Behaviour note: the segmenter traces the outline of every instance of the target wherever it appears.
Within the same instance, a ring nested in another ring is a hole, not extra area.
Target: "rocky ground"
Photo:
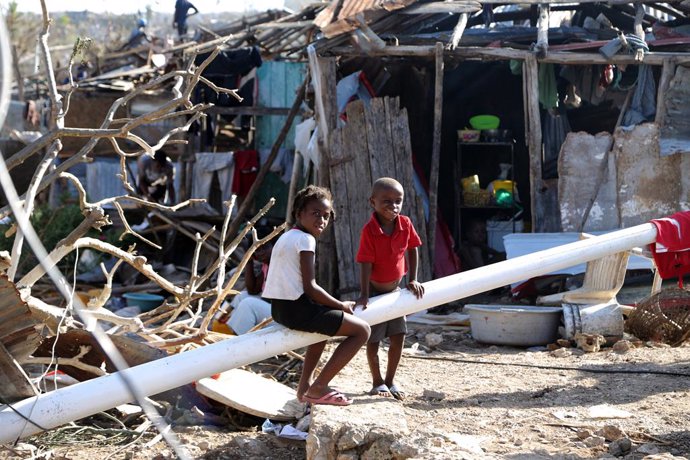
[[[364,353],[360,353],[333,383],[354,398],[356,403],[347,408],[317,408],[313,414],[312,430],[325,419],[340,420],[344,428],[335,431],[333,437],[342,459],[367,458],[438,458],[495,459],[690,458],[690,435],[688,420],[690,409],[690,346],[673,348],[656,344],[628,342],[590,354],[574,348],[535,351],[477,344],[466,328],[416,327],[410,332],[397,383],[409,394],[404,402],[365,395],[371,387]],[[150,428],[138,439],[116,439],[114,432],[90,431],[82,428],[66,428],[26,439],[20,445],[0,447],[0,458],[117,459],[174,459],[171,449],[162,440],[146,448],[156,433]],[[261,419],[234,415],[226,426],[195,425],[177,426],[174,431],[193,459],[268,458],[300,459],[307,456],[305,442],[282,438],[261,432]],[[372,445],[372,433],[380,432],[389,441],[384,447]],[[344,440],[349,426],[365,430],[355,442],[351,430],[349,446]]]

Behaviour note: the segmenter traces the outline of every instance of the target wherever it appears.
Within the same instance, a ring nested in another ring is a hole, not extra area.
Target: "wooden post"
[[[430,263],[431,270],[433,274],[436,230],[437,216],[437,201],[439,174],[439,169],[441,142],[443,98],[443,78],[444,74],[443,45],[440,41],[436,43],[435,64],[434,110],[433,131],[433,138],[429,186],[429,224],[427,228]]]
[[[525,92],[527,97],[524,103],[527,107],[528,120],[528,139],[530,174],[530,195],[531,211],[532,231],[537,232],[541,229],[542,219],[540,216],[540,204],[537,198],[542,186],[542,168],[541,164],[542,154],[542,137],[539,104],[538,93],[538,67],[536,57],[532,55],[526,57],[523,66],[523,84],[527,90]]]
[[[330,136],[337,124],[336,75],[336,58],[319,58],[311,45],[308,49],[310,68],[314,89],[316,116],[318,131],[318,141],[320,156],[316,174],[316,181],[319,186],[330,188],[329,160],[331,156],[330,147]],[[337,281],[337,256],[333,226],[331,224],[317,241],[317,250],[320,254],[317,260],[317,280],[329,293],[334,293]],[[334,197],[335,201],[339,197]]]
[[[666,108],[665,99],[665,94],[668,89],[671,80],[675,74],[676,66],[674,60],[669,58],[664,60],[657,93],[657,101],[655,121],[658,124],[660,129],[663,125],[665,121]]]
[[[300,180],[301,175],[301,171],[303,168],[303,159],[301,154],[297,151],[295,151],[294,156],[292,173],[289,187],[287,204],[286,211],[286,217],[285,219],[289,227],[294,223],[291,216],[292,212],[294,196],[295,196],[297,189],[297,184]]]
[[[237,233],[246,213],[251,205],[255,195],[262,183],[278,153],[290,129],[302,103],[305,97],[306,89],[309,79],[308,74],[299,88],[295,99],[286,120],[273,145],[270,153],[266,161],[260,168],[256,178],[249,190],[238,210],[237,215],[228,228],[227,234],[230,238],[234,237]]]
[[[548,53],[548,32],[549,26],[550,4],[539,4],[539,12],[537,26],[538,31],[537,34],[537,42],[535,47],[535,51],[538,58],[542,59],[545,58]]]

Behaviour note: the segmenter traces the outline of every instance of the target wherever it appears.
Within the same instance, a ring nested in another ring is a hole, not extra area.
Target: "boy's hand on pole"
[[[413,281],[410,281],[407,285],[408,290],[409,290],[414,294],[416,298],[421,299],[423,296],[425,291],[423,285],[414,279]]]

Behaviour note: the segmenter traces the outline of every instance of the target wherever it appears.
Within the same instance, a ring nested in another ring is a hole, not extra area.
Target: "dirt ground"
[[[409,395],[402,405],[410,434],[400,433],[401,437],[413,435],[420,444],[417,458],[517,459],[670,458],[690,458],[690,434],[688,420],[690,409],[690,346],[676,348],[650,343],[632,344],[629,350],[605,348],[593,354],[574,349],[532,351],[510,347],[481,345],[473,340],[467,328],[416,327],[412,325],[405,346],[419,345],[418,351],[407,349],[399,370],[398,383]],[[260,418],[233,419],[232,426],[177,426],[174,430],[194,459],[265,458],[298,459],[306,457],[305,443],[260,432]],[[58,436],[40,435],[23,440],[24,444],[0,448],[0,458],[45,458],[68,459],[105,458],[124,459],[174,459],[171,449],[162,441],[150,447],[143,447],[156,433],[151,429],[134,442],[130,438],[118,445],[107,433],[77,432],[71,429]],[[333,383],[355,398],[364,398],[370,386],[365,354],[361,352]],[[442,342],[434,349],[424,346],[429,333],[442,335]]]

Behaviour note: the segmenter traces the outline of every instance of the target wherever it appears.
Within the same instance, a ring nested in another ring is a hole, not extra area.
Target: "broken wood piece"
[[[537,42],[534,49],[537,57],[540,59],[547,57],[549,44],[548,41],[549,17],[550,13],[550,8],[549,4],[539,4],[539,14],[537,24],[538,31],[537,34]]]
[[[0,385],[0,396],[1,400],[11,403],[29,397],[38,395],[38,391],[34,386],[22,368],[7,350],[0,342],[0,381],[2,381],[2,385]]]
[[[236,409],[256,416],[273,420],[281,420],[285,421],[300,418],[304,413],[305,404],[297,401],[295,390],[280,383],[242,369],[233,369],[222,373],[217,379],[208,377],[197,381],[196,388],[199,393],[212,399]]]

